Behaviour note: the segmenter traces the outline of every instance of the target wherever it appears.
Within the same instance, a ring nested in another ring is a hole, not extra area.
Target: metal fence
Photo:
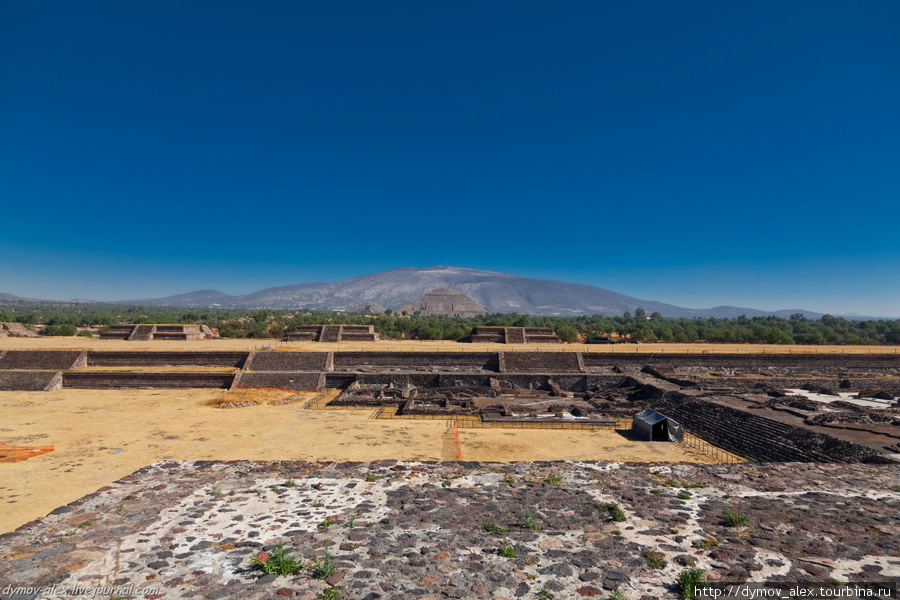
[[[521,429],[568,430],[622,430],[631,428],[631,419],[623,420],[611,423],[585,423],[574,421],[565,422],[557,421],[493,421],[471,420],[459,420],[459,428],[478,428]]]

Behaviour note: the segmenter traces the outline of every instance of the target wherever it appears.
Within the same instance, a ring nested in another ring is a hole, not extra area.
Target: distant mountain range
[[[569,316],[598,314],[615,316],[641,308],[649,315],[656,311],[667,317],[703,317],[734,318],[744,315],[748,317],[775,315],[783,318],[799,312],[811,319],[819,319],[822,313],[801,309],[769,311],[729,306],[695,309],[631,297],[590,285],[538,279],[502,273],[447,266],[435,266],[426,268],[404,268],[367,275],[333,283],[320,282],[269,288],[249,294],[233,296],[216,290],[203,290],[161,298],[122,300],[114,303],[182,307],[207,307],[216,306],[242,308],[296,309],[302,308],[335,311],[351,311],[361,305],[376,304],[395,310],[437,288],[451,288],[462,292],[492,312]],[[0,300],[26,300],[13,295],[0,293]],[[858,319],[876,318],[853,316]]]
[[[823,314],[801,309],[792,309],[769,312],[747,308],[724,306],[705,309],[684,308],[656,301],[635,298],[590,285],[538,279],[502,273],[447,266],[434,266],[426,268],[404,268],[367,275],[333,283],[313,283],[269,288],[249,294],[233,296],[214,290],[203,290],[163,298],[128,300],[121,303],[172,306],[204,306],[219,305],[225,307],[285,309],[301,308],[349,311],[362,304],[373,303],[395,310],[437,288],[451,288],[462,292],[492,312],[566,316],[602,314],[609,316],[632,312],[641,307],[649,314],[658,312],[667,317],[703,317],[734,318],[744,314],[749,317],[771,315],[788,317],[798,311],[815,320]]]

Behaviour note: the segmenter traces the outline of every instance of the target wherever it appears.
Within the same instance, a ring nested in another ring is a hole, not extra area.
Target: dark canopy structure
[[[632,429],[639,438],[649,441],[669,441],[678,442],[682,441],[683,435],[683,428],[679,423],[668,417],[651,409],[645,409],[634,415]]]

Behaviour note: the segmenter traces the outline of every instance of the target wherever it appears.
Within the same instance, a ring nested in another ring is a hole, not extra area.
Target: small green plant
[[[509,484],[515,483],[515,480],[511,475],[507,475],[501,479],[501,482]]]
[[[91,526],[93,524],[89,521],[86,521],[79,523],[78,526],[81,529],[85,529]]]
[[[676,528],[671,528],[670,531],[671,535],[677,535],[679,534],[679,530]]]
[[[326,579],[334,575],[337,569],[331,559],[328,547],[328,542],[326,541],[324,545],[324,558],[314,557],[310,565],[312,577],[316,579]]]
[[[530,508],[523,516],[521,520],[522,527],[529,529],[536,530],[540,529],[540,525],[536,517],[536,510]]]
[[[318,526],[318,527],[327,529],[329,527],[333,524],[334,524],[334,521],[328,518],[327,518],[320,522]]]
[[[717,547],[720,543],[716,540],[711,538],[706,538],[701,542],[695,543],[695,547],[699,549],[708,549],[713,547]]]
[[[261,552],[251,559],[251,563],[262,571],[265,575],[286,576],[293,575],[301,571],[304,567],[303,561],[290,554],[286,553],[282,544],[278,544],[271,553]]]
[[[741,512],[738,508],[724,504],[723,508],[725,515],[725,525],[729,527],[746,527],[748,524],[748,515]]]
[[[609,596],[609,600],[625,600],[625,597],[623,593],[617,588],[611,592]]]
[[[516,558],[518,549],[517,550],[517,546],[511,543],[506,539],[504,539],[501,544],[498,550],[498,555],[508,558]]]
[[[668,487],[680,487],[680,485],[678,481],[673,479],[668,479],[663,483]]]
[[[832,577],[828,579],[828,581],[831,585],[836,586],[840,585],[841,582],[835,578],[833,577]]]
[[[645,558],[647,566],[651,569],[656,570],[664,568],[668,564],[663,554],[656,552],[652,552],[647,554]]]
[[[281,484],[282,487],[291,488],[296,487],[296,484],[291,476],[285,482]]]
[[[595,507],[607,512],[613,521],[618,522],[625,521],[625,513],[616,502],[610,502],[608,503],[595,503]]]
[[[556,596],[544,585],[538,593],[536,597],[540,600],[551,600]]]
[[[324,505],[322,502],[318,501],[314,501],[311,506],[315,508],[323,507]]]
[[[231,497],[232,497],[236,495],[236,491],[232,489],[229,493],[228,495]]]
[[[651,489],[650,492],[652,494],[663,494],[664,492],[664,490],[660,489],[656,488],[658,489]]]
[[[335,588],[329,588],[321,593],[317,598],[317,600],[337,600],[341,595],[340,590]]]
[[[729,494],[726,494],[722,497],[726,500],[729,500],[733,498],[733,496]]]
[[[216,486],[212,486],[209,491],[209,494],[213,496],[213,497],[217,497],[221,495],[222,494],[221,489]]]
[[[378,477],[373,474],[367,474],[365,478],[366,482],[373,482],[377,481]]]
[[[623,533],[619,530],[614,530],[610,533],[615,536],[621,536],[622,534]]]
[[[356,526],[357,520],[359,516],[358,514],[353,514],[347,521],[345,524],[345,528],[353,528]]]
[[[677,498],[682,500],[686,500],[691,498],[692,497],[689,493],[685,492],[681,492],[677,494]]]
[[[558,485],[563,478],[554,472],[544,479],[545,483],[552,485]]]
[[[491,533],[504,534],[509,532],[509,529],[501,526],[495,522],[490,521],[482,524],[482,529],[487,532]]]
[[[676,588],[680,596],[684,600],[688,600],[694,597],[696,589],[704,585],[704,575],[701,569],[692,564],[689,568],[680,573]]]

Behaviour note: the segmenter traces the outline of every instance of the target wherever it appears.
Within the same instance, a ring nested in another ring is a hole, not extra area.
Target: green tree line
[[[608,336],[644,342],[703,342],[724,343],[888,345],[900,344],[900,320],[852,320],[826,315],[819,319],[809,319],[798,313],[788,318],[742,316],[734,319],[704,318],[666,318],[655,312],[649,316],[641,309],[616,317],[599,315],[570,317],[525,315],[508,313],[462,318],[397,314],[365,315],[303,310],[257,310],[222,308],[183,308],[97,304],[0,302],[0,321],[52,326],[51,334],[72,336],[75,327],[96,327],[123,323],[206,324],[228,338],[281,338],[285,332],[300,325],[343,324],[375,325],[386,339],[455,340],[465,337],[475,326],[550,327],[565,341],[573,342],[592,337]]]

